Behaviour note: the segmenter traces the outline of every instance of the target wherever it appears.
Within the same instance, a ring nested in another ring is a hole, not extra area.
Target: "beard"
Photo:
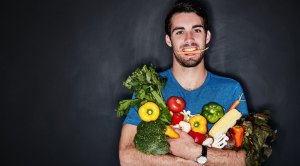
[[[194,67],[198,65],[203,60],[204,56],[204,52],[201,52],[200,55],[197,55],[193,57],[187,58],[189,59],[184,59],[184,56],[186,55],[179,55],[174,53],[176,61],[181,65],[184,67]],[[182,45],[181,48],[189,47],[192,46],[198,48],[200,48],[198,44],[194,42],[191,43]]]
[[[194,67],[201,63],[204,57],[204,53],[200,53],[200,55],[195,57],[187,58],[189,59],[184,59],[184,55],[173,54],[175,55],[175,57],[176,61],[181,65],[184,67]]]

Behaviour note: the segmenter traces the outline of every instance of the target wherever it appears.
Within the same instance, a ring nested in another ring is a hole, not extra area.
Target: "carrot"
[[[177,54],[198,54],[208,49],[210,47],[206,47],[206,48],[198,50],[190,51],[177,52]]]
[[[196,50],[192,51],[187,51],[181,52],[177,52],[177,54],[198,54],[202,52],[201,50]]]
[[[243,93],[242,93],[239,98],[239,99],[234,102],[231,106],[228,111],[229,111],[236,108],[240,103],[241,99],[243,95]]]

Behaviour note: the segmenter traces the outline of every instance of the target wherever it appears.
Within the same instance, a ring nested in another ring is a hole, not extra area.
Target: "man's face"
[[[178,63],[185,67],[194,67],[198,65],[202,60],[204,55],[204,51],[198,54],[177,54],[177,52],[187,51],[191,51],[195,50],[204,49],[206,44],[210,41],[210,32],[208,31],[206,32],[204,28],[204,23],[203,19],[194,13],[176,13],[171,19],[171,36],[166,35],[166,43],[171,47],[173,47],[173,54],[175,58]]]

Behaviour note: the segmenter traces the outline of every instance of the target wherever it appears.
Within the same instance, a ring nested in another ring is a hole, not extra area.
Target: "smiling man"
[[[173,49],[173,67],[159,74],[163,77],[167,77],[167,81],[162,93],[165,100],[172,96],[178,96],[183,98],[186,102],[186,110],[190,110],[192,114],[200,114],[202,110],[202,106],[210,102],[216,102],[223,106],[227,112],[232,103],[240,97],[243,91],[239,83],[232,79],[216,75],[206,69],[204,63],[204,58],[206,47],[211,38],[211,33],[208,28],[207,15],[202,5],[194,0],[188,1],[178,1],[170,11],[165,20],[166,44]],[[137,131],[137,126],[141,121],[138,115],[136,108],[131,108],[124,122],[122,130],[119,148],[120,165],[168,165],[173,166],[180,165],[197,165],[201,164],[216,165],[245,165],[245,151],[238,152],[229,150],[223,150],[205,147],[195,143],[193,139],[187,133],[177,130],[181,138],[169,140],[171,154],[167,155],[147,155],[140,152],[135,149],[133,142],[134,137]],[[248,114],[247,106],[244,97],[242,103],[236,108],[244,115]],[[211,128],[211,123],[207,128]]]
[[[171,33],[166,35],[166,42],[168,46],[173,47],[174,55],[175,60],[173,61],[186,68],[190,68],[198,66],[202,60],[204,56],[204,52],[203,51],[205,46],[209,43],[211,34],[210,35],[210,31],[206,31],[204,28],[204,20],[194,13],[177,13],[173,15],[171,20],[172,24],[171,25]],[[199,54],[198,52],[192,53],[196,50],[199,50]]]

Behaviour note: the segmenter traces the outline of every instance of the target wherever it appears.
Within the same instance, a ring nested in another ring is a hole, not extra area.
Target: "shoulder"
[[[219,75],[211,72],[209,70],[208,74],[210,78],[209,77],[210,84],[214,84],[221,85],[219,84],[225,85],[240,86],[240,83],[236,80],[232,78],[224,76]]]
[[[224,76],[219,75],[214,73],[208,72],[209,78],[209,80],[207,86],[208,86],[215,89],[216,88],[223,91],[227,89],[227,90],[231,91],[235,91],[241,89],[242,89],[241,84],[236,80],[232,78]]]
[[[158,73],[161,77],[165,77],[169,78],[170,77],[170,73],[171,69],[170,68],[163,71]]]

